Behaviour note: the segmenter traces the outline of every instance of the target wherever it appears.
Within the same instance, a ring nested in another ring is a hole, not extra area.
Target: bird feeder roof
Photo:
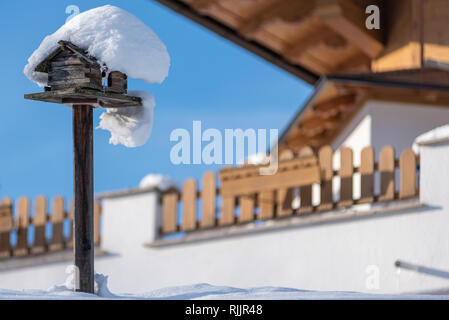
[[[34,71],[38,72],[47,73],[49,72],[49,62],[61,52],[64,50],[68,50],[70,51],[82,59],[93,65],[98,64],[96,58],[89,55],[86,50],[80,48],[69,41],[60,40],[58,41],[59,47],[52,52],[42,61],[37,65]]]

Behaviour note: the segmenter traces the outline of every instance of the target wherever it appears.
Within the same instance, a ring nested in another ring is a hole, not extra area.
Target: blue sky
[[[151,0],[119,1],[92,1],[76,0],[68,1],[25,1],[2,1],[0,5],[0,29],[3,46],[2,51],[2,76],[0,80],[2,91],[2,104],[0,110],[0,197],[9,196],[15,199],[19,196],[25,195],[33,198],[40,194],[50,197],[61,194],[68,199],[72,197],[72,145],[71,110],[63,105],[24,100],[22,95],[43,90],[24,76],[23,70],[28,58],[45,36],[54,32],[64,23],[68,15],[64,12],[68,5],[76,5],[83,11],[106,4],[116,5],[134,14],[154,30],[167,46],[171,59],[171,66],[168,78],[160,85],[147,83],[131,79],[128,84],[129,89],[146,90],[154,95],[156,100],[155,119],[151,138],[144,146],[132,149],[108,144],[109,132],[98,129],[94,131],[95,192],[122,189],[137,186],[141,178],[149,173],[164,173],[182,182],[189,177],[200,179],[205,171],[220,169],[218,165],[173,165],[170,161],[170,149],[175,143],[169,140],[170,132],[177,128],[184,128],[191,132],[193,120],[201,120],[203,129],[216,128],[224,132],[225,128],[283,129],[311,93],[312,89],[309,85],[222,38]],[[96,110],[94,116],[94,126],[98,125],[100,110]]]

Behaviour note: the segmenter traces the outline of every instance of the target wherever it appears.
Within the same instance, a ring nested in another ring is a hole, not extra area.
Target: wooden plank
[[[9,232],[13,229],[14,225],[12,215],[12,200],[10,203],[9,198],[4,198],[0,204],[0,232]]]
[[[70,79],[58,81],[52,81],[52,82],[48,84],[51,85],[52,90],[54,90],[69,89],[74,87],[85,88],[89,88],[93,89],[102,90],[103,88],[100,81],[99,80],[97,84],[93,79],[86,78],[82,79],[78,79],[72,78],[74,79]]]
[[[231,196],[256,193],[263,191],[276,190],[282,188],[287,188],[296,187],[304,185],[308,185],[319,182],[320,177],[318,165],[312,165],[307,167],[283,171],[279,171],[273,175],[261,175],[223,181],[222,182],[221,192],[223,196]]]
[[[340,151],[340,168],[339,172],[340,180],[340,199],[338,205],[340,207],[345,207],[353,205],[353,176],[354,172],[353,159],[353,153],[352,149],[347,147],[343,147]]]
[[[299,191],[300,195],[300,208],[298,209],[298,213],[301,214],[309,213],[313,211],[312,196],[312,185],[308,185],[304,186],[301,186]]]
[[[379,199],[381,201],[386,201],[394,199],[395,187],[395,152],[393,146],[386,146],[380,151],[379,162],[379,168],[381,184],[381,189]]]
[[[254,220],[255,199],[255,195],[243,195],[238,198],[240,210],[240,214],[238,218],[238,222],[241,223],[252,221]]]
[[[369,146],[362,149],[361,154],[361,161],[359,170],[361,179],[361,187],[360,198],[358,203],[369,203],[373,202],[374,198],[374,149]]]
[[[221,202],[222,206],[221,210],[221,214],[218,222],[220,226],[234,224],[235,222],[235,197],[232,195],[222,195]]]
[[[162,203],[162,233],[166,234],[168,233],[172,233],[177,231],[177,217],[178,193],[174,191],[163,194]]]
[[[93,68],[88,66],[72,65],[60,65],[54,64],[56,65],[52,65],[52,67],[50,71],[49,70],[49,75],[53,73],[55,73],[63,75],[68,73],[69,74],[77,74],[81,76],[85,76],[86,74],[90,74],[93,76],[102,78],[102,73],[100,69],[101,68]]]
[[[312,196],[312,185],[305,185],[300,187],[299,193],[300,197],[300,208],[296,211],[300,214],[302,214],[309,213],[313,211]],[[299,158],[315,157],[315,154],[313,150],[310,146],[304,146],[299,150],[298,155]]]
[[[63,228],[65,211],[65,207],[64,198],[60,196],[58,196],[53,199],[52,206],[52,210],[50,220],[52,227],[52,234],[51,241],[49,246],[49,250],[53,251],[60,250],[64,248],[64,243]]]
[[[317,3],[317,7],[314,13],[321,17],[322,21],[334,31],[363,52],[371,58],[375,58],[380,54],[384,47],[382,40],[382,31],[375,29],[370,30],[366,28],[365,23],[367,16],[362,8],[353,3],[351,0],[319,0]]]
[[[94,243],[95,245],[99,245],[101,241],[100,226],[101,228],[101,216],[102,208],[100,202],[97,200],[95,200],[94,203]]]
[[[66,67],[81,67],[79,68],[87,67],[85,63],[84,63],[79,59],[75,57],[70,57],[72,58],[64,59],[57,59],[51,62],[50,63],[51,68],[50,67],[50,72],[52,71],[51,69],[59,69]]]
[[[51,71],[48,74],[48,80],[61,81],[67,79],[85,79],[87,78],[86,74],[91,74],[97,78],[101,78],[101,73],[90,73],[91,69],[89,68],[82,67],[76,66],[65,66],[63,67],[53,67]]]
[[[34,214],[33,218],[34,232],[34,241],[31,249],[31,253],[35,254],[40,253],[47,251],[46,234],[45,236],[46,231],[47,215],[47,199],[43,196],[39,196],[35,199],[34,206]]]
[[[293,198],[293,189],[286,187],[279,188],[275,188],[277,192],[276,191],[277,209],[276,216],[282,217],[283,216],[290,216],[293,212],[292,204]],[[286,149],[280,154],[279,159],[281,161],[291,160],[294,158],[294,154],[292,150]]]
[[[333,174],[333,152],[331,146],[324,146],[319,149],[318,155],[319,161],[321,182],[320,189],[320,204],[318,208],[321,211],[325,210],[329,210],[333,208],[333,180],[332,182]]]
[[[402,199],[416,196],[416,177],[417,165],[416,156],[412,149],[405,149],[401,154],[399,162],[400,172],[400,183],[399,198]]]
[[[250,166],[236,167],[238,168],[231,167],[222,169],[219,173],[219,176],[222,182],[234,179],[239,179],[243,177],[260,176],[260,168],[268,168],[268,165],[255,166],[251,165]],[[317,164],[317,160],[315,156],[305,156],[307,157],[296,158],[292,160],[287,160],[279,161],[278,166],[278,172],[287,171],[295,169],[309,167]]]
[[[17,208],[18,206],[17,222],[16,220],[17,228],[17,243],[15,247],[13,252],[15,256],[21,256],[29,254],[28,239],[28,230],[30,215],[30,200],[26,197],[21,197],[18,201]]]
[[[73,131],[74,177],[74,247],[75,265],[79,271],[79,287],[77,291],[90,293],[94,293],[94,253],[93,230],[93,204],[94,200],[93,185],[93,108],[88,105],[72,105]]]
[[[275,20],[280,20],[288,22],[296,22],[309,14],[313,10],[314,6],[313,1],[281,0],[283,1],[266,2],[269,4],[262,9],[258,10],[248,17],[245,20],[238,28],[240,33],[249,38],[253,38],[256,33],[262,28],[262,26]]]
[[[13,220],[12,203],[12,199],[8,198],[3,198],[0,204],[1,209],[0,210],[0,258],[6,258],[11,256],[12,251],[11,249],[10,234],[13,229]]]
[[[259,214],[258,218],[264,220],[273,218],[274,214],[274,195],[275,195],[274,191],[263,191],[258,194],[258,198]]]
[[[214,172],[206,172],[203,177],[201,196],[202,204],[202,213],[200,223],[200,228],[206,228],[215,226],[216,204],[216,177]]]
[[[190,231],[196,229],[196,214],[197,192],[197,187],[195,179],[188,179],[185,183],[183,187],[182,195],[183,211],[183,216],[182,231]]]
[[[340,111],[344,110],[350,106],[354,105],[357,96],[353,93],[338,95],[323,101],[321,101],[313,105],[313,111],[321,118],[325,119],[335,117]]]
[[[315,23],[310,20],[309,24],[312,26],[312,24],[316,25],[315,28],[315,32],[311,32],[303,34],[300,38],[296,38],[294,42],[296,44],[286,47],[282,52],[282,54],[289,59],[293,61],[301,62],[302,56],[312,48],[324,43],[334,40],[339,37],[338,35],[325,25],[321,23]],[[340,38],[344,41],[345,43],[344,39]]]
[[[292,214],[293,212],[292,204],[293,198],[293,190],[290,188],[279,188],[281,189],[277,189],[276,196],[277,194],[277,210],[276,215],[279,217],[288,216]]]
[[[82,99],[97,98],[103,105],[100,107],[111,108],[139,106],[143,105],[140,97],[137,97],[126,95],[109,92],[104,92],[97,90],[86,88],[76,88],[70,88],[29,94],[25,94],[23,98],[33,100],[56,103],[60,104],[63,98]]]

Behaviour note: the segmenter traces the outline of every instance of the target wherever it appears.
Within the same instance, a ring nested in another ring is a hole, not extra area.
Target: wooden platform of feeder
[[[140,97],[131,96],[120,94],[84,88],[71,88],[67,89],[55,90],[29,94],[25,94],[23,98],[27,99],[62,104],[87,104],[94,107],[107,108],[117,108],[124,107],[141,106],[142,102]]]

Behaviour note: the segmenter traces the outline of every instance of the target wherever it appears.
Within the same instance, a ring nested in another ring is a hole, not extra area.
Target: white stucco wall
[[[372,146],[375,151],[375,155],[377,160],[380,150],[385,146],[390,145],[394,147],[398,158],[403,149],[410,148],[415,138],[423,133],[445,124],[449,124],[449,108],[430,105],[400,103],[396,102],[367,101],[365,105],[359,112],[345,129],[333,142],[332,147],[336,152],[336,156],[335,165],[339,165],[338,150],[344,146],[352,148],[354,153],[354,161],[357,166],[360,162],[360,154],[362,149],[367,146]]]

